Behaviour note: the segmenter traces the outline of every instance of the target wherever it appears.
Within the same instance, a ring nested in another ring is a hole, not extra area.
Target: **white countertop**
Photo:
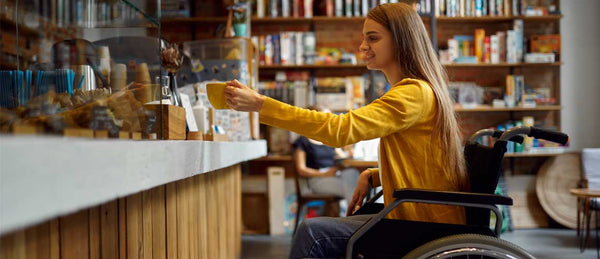
[[[94,206],[157,186],[199,174],[212,171],[266,155],[267,153],[266,141],[262,140],[242,142],[176,141],[141,141],[110,139],[104,140],[38,136],[13,136],[5,135],[0,137],[0,235],[82,209]]]

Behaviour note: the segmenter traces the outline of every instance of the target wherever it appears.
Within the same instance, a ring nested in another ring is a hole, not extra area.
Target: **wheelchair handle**
[[[500,136],[500,140],[507,140],[514,136],[522,134],[526,135],[540,139],[543,139],[554,142],[564,145],[568,142],[569,139],[568,135],[561,132],[554,131],[542,129],[541,128],[524,126],[515,127],[510,129]]]
[[[473,143],[476,142],[477,138],[485,136],[491,136],[495,138],[497,138],[501,137],[504,132],[504,131],[499,130],[485,129],[481,129],[469,137],[468,141]],[[519,135],[513,135],[509,140],[513,142],[518,142],[516,143],[522,144],[524,140],[523,136]]]

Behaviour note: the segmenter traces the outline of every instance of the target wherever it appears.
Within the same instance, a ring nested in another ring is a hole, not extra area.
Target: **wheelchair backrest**
[[[501,167],[503,158],[506,151],[506,141],[497,140],[492,147],[485,146],[474,142],[467,142],[465,146],[464,152],[470,183],[470,192],[477,193],[493,194],[496,188],[501,172]],[[472,225],[489,226],[490,218],[490,211],[486,209],[465,207],[467,224]]]

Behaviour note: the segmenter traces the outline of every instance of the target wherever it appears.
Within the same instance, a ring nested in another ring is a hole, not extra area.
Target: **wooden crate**
[[[185,110],[184,108],[172,105],[149,104],[143,106],[148,110],[155,111],[157,120],[156,122],[159,126],[157,130],[158,138],[166,140],[186,140],[186,129]]]

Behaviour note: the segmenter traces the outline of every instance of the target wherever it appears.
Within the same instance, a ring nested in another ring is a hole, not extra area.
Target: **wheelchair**
[[[457,192],[416,189],[400,189],[393,192],[394,201],[386,207],[374,201],[383,194],[380,192],[364,204],[354,215],[367,214],[375,215],[356,231],[349,240],[346,249],[346,259],[363,258],[405,258],[409,259],[438,258],[534,258],[531,254],[518,246],[499,238],[503,216],[497,205],[512,205],[512,198],[493,194],[497,185],[501,171],[501,165],[506,149],[507,140],[523,143],[523,135],[551,141],[565,145],[569,137],[564,133],[545,130],[533,127],[519,126],[505,132],[486,129],[478,131],[468,139],[464,149],[464,153],[471,186],[471,192]],[[461,206],[465,207],[466,225],[386,219],[386,215],[400,204],[405,202],[410,202]],[[477,138],[488,136],[498,139],[492,146],[487,146],[476,143]],[[490,212],[494,213],[496,218],[494,231],[490,227]]]

